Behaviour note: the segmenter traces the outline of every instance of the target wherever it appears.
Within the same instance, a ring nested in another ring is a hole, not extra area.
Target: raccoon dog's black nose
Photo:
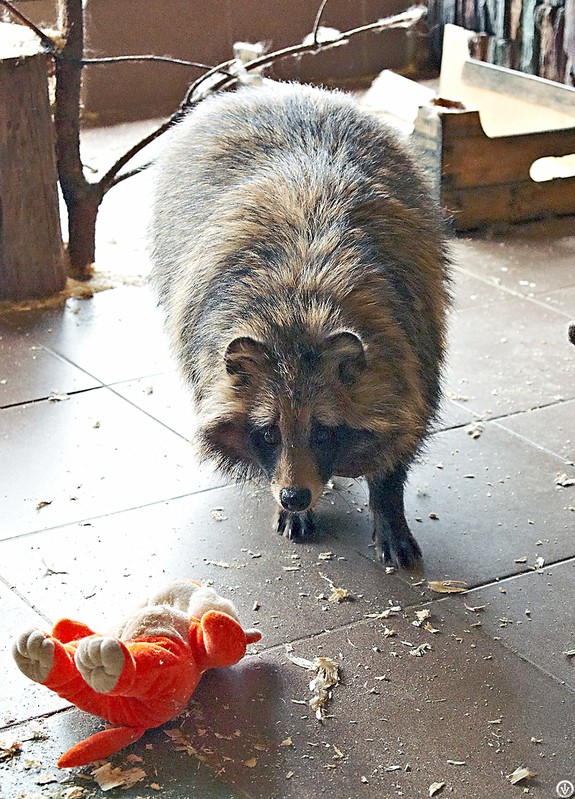
[[[279,495],[281,504],[286,510],[294,512],[306,510],[310,505],[312,498],[311,491],[308,489],[300,489],[291,487],[282,489],[281,490]]]

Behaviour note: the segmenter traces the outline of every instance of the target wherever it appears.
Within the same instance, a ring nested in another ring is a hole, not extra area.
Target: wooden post
[[[61,235],[53,125],[49,106],[47,56],[32,32],[19,25],[0,23],[0,300],[17,300],[47,297],[60,291],[66,284],[66,264]]]

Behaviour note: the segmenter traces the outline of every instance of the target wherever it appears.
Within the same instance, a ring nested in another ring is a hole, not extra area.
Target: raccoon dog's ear
[[[356,382],[360,374],[366,368],[366,359],[364,346],[359,336],[349,331],[342,331],[331,335],[324,341],[324,359],[331,363],[336,371],[340,380],[344,385],[349,386]]]
[[[250,379],[254,375],[262,370],[268,355],[267,347],[263,343],[249,337],[238,337],[230,342],[225,352],[224,359],[227,372],[231,375],[236,376],[245,381]]]
[[[571,343],[575,345],[575,321],[569,323],[568,328],[568,337]]]

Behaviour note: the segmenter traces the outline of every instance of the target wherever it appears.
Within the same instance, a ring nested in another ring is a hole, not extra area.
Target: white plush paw
[[[22,634],[13,645],[12,653],[15,661],[21,671],[32,680],[40,683],[44,683],[53,667],[54,655],[54,641],[45,633],[35,628]]]
[[[85,682],[95,691],[99,693],[108,693],[114,689],[121,674],[124,664],[124,654],[119,641],[114,638],[97,636],[86,638],[80,641],[75,654],[76,665]]]

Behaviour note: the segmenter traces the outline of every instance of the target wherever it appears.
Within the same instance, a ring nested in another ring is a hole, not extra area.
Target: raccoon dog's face
[[[273,495],[279,506],[291,512],[303,512],[312,507],[321,495],[326,483],[333,474],[355,476],[365,473],[366,460],[375,446],[374,434],[349,426],[352,405],[350,392],[366,366],[365,350],[360,338],[353,332],[340,330],[326,337],[320,342],[314,342],[300,332],[273,342],[262,342],[246,336],[234,339],[225,350],[225,364],[229,388],[226,417],[216,419],[203,430],[202,439],[205,450],[225,468],[244,470],[244,474],[263,473],[269,479]]]
[[[277,423],[261,426],[253,424],[248,435],[246,449],[270,481],[272,492],[279,505],[290,512],[302,512],[313,506],[321,493],[325,484],[332,475],[334,464],[341,446],[338,428],[330,427],[315,420],[307,421],[299,431],[292,430],[290,435],[289,425]]]

